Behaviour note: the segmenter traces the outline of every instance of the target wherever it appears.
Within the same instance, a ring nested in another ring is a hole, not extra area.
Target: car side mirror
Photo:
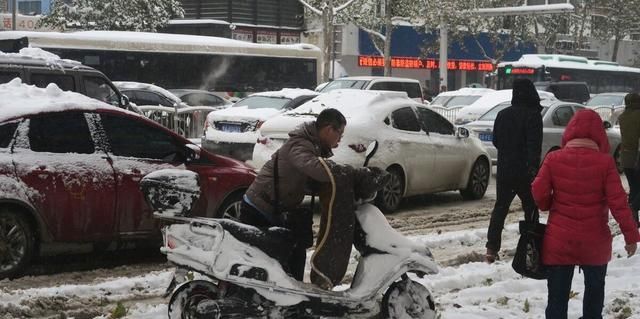
[[[130,102],[129,98],[125,95],[123,93],[120,99],[121,107],[125,108],[125,109],[129,106]]]
[[[185,148],[186,152],[185,153],[187,162],[200,159],[201,153],[201,148],[198,146],[194,144],[185,144]]]
[[[458,127],[456,131],[456,137],[461,138],[468,138],[470,135],[470,133],[468,129],[463,127]]]
[[[605,129],[609,129],[612,128],[612,124],[608,121],[603,121],[603,125]]]

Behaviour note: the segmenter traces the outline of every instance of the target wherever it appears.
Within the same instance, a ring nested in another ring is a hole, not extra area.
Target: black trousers
[[[548,266],[548,277],[547,281],[548,291],[548,300],[545,315],[546,319],[567,319],[568,304],[575,267],[574,265],[561,265],[557,266]],[[580,266],[584,273],[584,277],[585,289],[583,297],[583,319],[603,319],[602,314],[605,292],[605,280],[607,269],[607,264],[598,266]]]
[[[629,192],[628,201],[635,221],[638,227],[640,227],[639,213],[638,212],[640,209],[640,170],[631,168],[625,168],[624,173],[627,179],[629,186]]]
[[[496,187],[497,194],[495,206],[492,212],[488,231],[486,248],[493,250],[494,252],[498,252],[501,247],[501,238],[505,220],[512,202],[516,195],[520,198],[525,215],[525,220],[537,220],[539,216],[538,210],[532,195],[530,183],[525,180],[518,181],[502,180],[498,179]]]
[[[306,261],[306,247],[302,247],[302,245],[294,244],[294,248],[292,250],[291,255],[286,265],[282,265],[285,270],[296,280],[303,281]],[[276,226],[282,227],[282,225],[274,225],[260,212],[250,205],[243,201],[240,210],[240,221],[245,224],[251,225],[260,228],[266,228]],[[297,231],[291,230],[295,233]]]

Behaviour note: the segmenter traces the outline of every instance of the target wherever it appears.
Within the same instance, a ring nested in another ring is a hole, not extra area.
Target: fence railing
[[[452,123],[454,123],[457,114],[464,106],[443,107],[441,106],[428,106],[429,108],[438,113],[444,117]]]
[[[139,108],[146,117],[170,129],[180,135],[186,138],[197,138],[202,136],[204,131],[206,117],[209,112],[220,109],[216,107],[208,107],[204,106],[179,108],[179,109],[161,106],[139,106]]]

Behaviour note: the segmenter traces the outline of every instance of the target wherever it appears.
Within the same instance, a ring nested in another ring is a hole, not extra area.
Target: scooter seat
[[[291,254],[294,242],[295,242],[293,234],[291,230],[281,227],[259,228],[225,219],[222,219],[218,221],[223,228],[238,240],[255,247],[259,249],[268,255],[281,263],[281,265],[286,265]]]

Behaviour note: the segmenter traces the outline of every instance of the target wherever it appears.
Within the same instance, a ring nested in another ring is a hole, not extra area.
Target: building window
[[[37,15],[42,13],[42,2],[40,1],[19,1],[18,4],[18,11],[20,14],[29,15]]]

